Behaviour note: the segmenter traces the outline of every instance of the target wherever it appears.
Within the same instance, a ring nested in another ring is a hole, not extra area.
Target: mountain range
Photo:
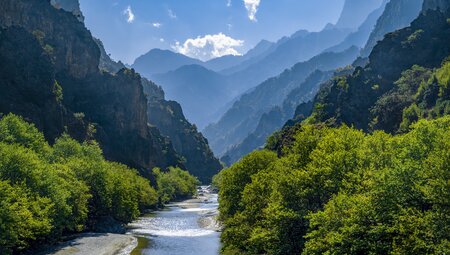
[[[124,68],[123,64],[112,61],[103,48],[101,41],[94,39],[84,24],[77,0],[15,1],[0,2],[0,26],[2,30],[0,41],[0,59],[2,63],[0,73],[0,112],[4,114],[13,113],[20,115],[37,126],[44,134],[46,139],[51,143],[62,134],[66,133],[80,141],[95,139],[100,145],[107,159],[123,163],[138,170],[142,176],[152,179],[152,168],[157,167],[164,169],[170,166],[178,166],[190,171],[206,184],[222,167],[209,148],[206,140],[184,117],[180,107],[174,102],[166,102],[160,88],[146,80],[133,70]],[[166,129],[163,123],[167,119],[184,124]],[[157,112],[156,105],[166,110]],[[177,143],[172,143],[171,138]]]

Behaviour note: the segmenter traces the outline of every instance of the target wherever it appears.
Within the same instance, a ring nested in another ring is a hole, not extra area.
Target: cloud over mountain
[[[172,48],[176,51],[187,56],[200,59],[205,61],[214,58],[220,57],[226,55],[241,55],[237,48],[244,46],[244,41],[232,38],[220,32],[219,34],[200,36],[194,39],[192,38],[188,39],[183,43],[177,42]]]

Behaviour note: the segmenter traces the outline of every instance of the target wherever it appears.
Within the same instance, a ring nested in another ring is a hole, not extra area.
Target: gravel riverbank
[[[75,239],[68,241],[56,246],[48,248],[47,250],[36,254],[38,255],[124,255],[129,254],[137,246],[137,239],[130,235],[103,233],[89,233],[81,235]]]

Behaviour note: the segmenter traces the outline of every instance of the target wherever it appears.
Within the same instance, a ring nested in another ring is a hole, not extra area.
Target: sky
[[[154,48],[169,49],[198,59],[205,60],[230,54],[237,55],[245,53],[263,39],[275,42],[284,36],[288,36],[301,29],[312,31],[317,31],[321,29],[328,23],[336,23],[343,8],[344,0],[80,0],[81,8],[85,18],[85,24],[94,36],[102,40],[108,53],[110,53],[112,58],[131,65],[136,58]]]

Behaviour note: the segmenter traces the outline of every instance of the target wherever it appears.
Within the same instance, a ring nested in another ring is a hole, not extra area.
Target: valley
[[[255,0],[201,0],[194,2],[157,0],[150,2],[127,0],[111,3],[83,0],[3,0],[0,4],[0,202],[0,254],[11,255],[119,254],[123,255],[176,254],[243,255],[339,254],[450,254],[450,141],[450,0],[323,0],[304,2]]]

